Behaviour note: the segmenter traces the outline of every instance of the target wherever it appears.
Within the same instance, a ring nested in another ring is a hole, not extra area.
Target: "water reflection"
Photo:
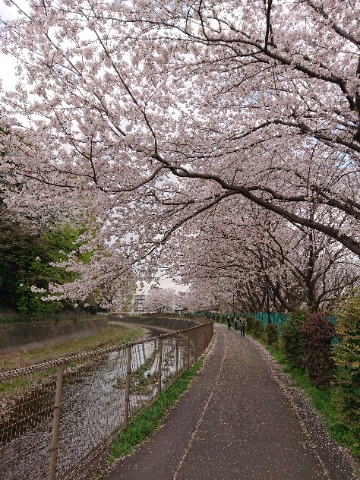
[[[69,471],[113,432],[124,421],[125,401],[125,384],[127,364],[125,348],[115,352],[107,353],[80,365],[71,365],[67,368],[63,383],[57,472],[60,477]],[[54,401],[55,379],[51,378],[35,391],[13,405],[11,416],[16,419],[16,425],[8,417],[0,427],[0,433],[6,430],[6,435],[1,439],[0,450],[1,459],[0,480],[47,480],[50,453],[52,409]],[[149,401],[156,394],[158,386],[159,357],[158,352],[158,339],[154,338],[141,344],[132,346],[131,352],[132,366],[132,387],[130,397],[130,405],[132,410]],[[175,338],[167,338],[163,340],[162,378],[173,376],[184,364],[185,344],[180,343],[177,363],[175,342]],[[157,329],[150,332],[151,337],[159,336],[161,332]]]

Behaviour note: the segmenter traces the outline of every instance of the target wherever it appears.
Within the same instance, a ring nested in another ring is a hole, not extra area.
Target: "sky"
[[[0,53],[0,78],[2,82],[2,88],[5,90],[12,90],[16,80],[14,69],[16,63],[14,59],[7,55]],[[15,9],[8,7],[3,4],[2,0],[0,0],[0,18],[4,20],[15,17]],[[25,4],[24,0],[22,0],[18,3]]]
[[[166,289],[164,288],[169,288],[174,290],[177,292],[182,291],[180,292],[184,292],[188,290],[188,286],[187,285],[183,285],[175,284],[172,279],[171,279],[167,277],[162,277],[159,282],[161,288]],[[145,289],[146,292],[149,288],[149,284],[146,284]]]
[[[12,90],[16,81],[15,72],[14,73],[15,64],[15,60],[7,55],[0,53],[0,78],[2,82],[2,90]]]

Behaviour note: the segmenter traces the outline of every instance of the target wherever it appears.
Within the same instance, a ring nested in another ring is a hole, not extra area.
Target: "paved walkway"
[[[351,463],[346,454],[329,439],[303,395],[291,385],[286,375],[282,373],[263,347],[248,337],[242,338],[240,334],[222,325],[215,325],[215,339],[202,371],[191,387],[165,419],[163,426],[144,444],[138,448],[135,454],[118,461],[103,480],[316,480],[356,480]]]

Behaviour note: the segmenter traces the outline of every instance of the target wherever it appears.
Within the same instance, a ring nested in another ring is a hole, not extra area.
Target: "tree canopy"
[[[17,13],[15,19],[2,20],[1,49],[19,59],[19,82],[13,91],[2,94],[2,128],[8,132],[5,139],[9,160],[2,166],[4,176],[15,169],[17,182],[22,178],[36,187],[33,195],[46,197],[57,203],[66,196],[76,203],[86,204],[90,220],[99,224],[97,238],[90,241],[89,248],[94,248],[95,242],[108,243],[114,254],[106,259],[99,257],[94,282],[113,281],[142,261],[155,265],[160,252],[173,263],[171,257],[177,247],[202,236],[203,229],[221,229],[225,211],[231,213],[238,238],[255,214],[264,218],[269,211],[273,223],[280,217],[295,229],[307,236],[328,237],[355,257],[360,255],[359,219],[360,85],[359,29],[360,3],[350,0],[297,0],[197,1],[179,0],[171,3],[149,0],[122,2],[115,0],[31,0],[26,11],[9,0]],[[202,248],[213,247],[212,243],[201,242]],[[328,255],[335,255],[336,247],[330,247]],[[242,251],[243,263],[250,261]],[[250,205],[260,206],[256,214]]]

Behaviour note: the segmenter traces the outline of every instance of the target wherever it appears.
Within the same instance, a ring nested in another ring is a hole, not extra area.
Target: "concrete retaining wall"
[[[188,328],[194,327],[201,323],[205,323],[209,320],[204,321],[202,318],[198,319],[190,319],[183,317],[178,318],[166,317],[147,316],[141,317],[131,317],[111,315],[109,318],[110,321],[115,321],[127,323],[147,327],[152,327],[152,329],[157,329],[165,331],[173,331],[182,330]]]
[[[202,323],[206,323],[209,320],[201,318],[197,319],[162,317],[151,316],[145,317],[123,317],[112,315],[92,320],[62,321],[4,324],[0,324],[0,354],[8,353],[17,350],[33,348],[44,345],[49,345],[55,341],[80,338],[105,329],[109,321],[123,322],[125,323],[147,327],[151,330],[160,332],[175,331],[190,328]]]
[[[74,339],[83,337],[88,335],[92,332],[97,332],[103,330],[107,327],[108,317],[104,315],[104,318],[97,318],[93,320],[79,320],[75,322],[71,321],[26,323],[6,324],[0,324],[0,353],[7,353],[24,348],[31,348],[43,344],[50,344],[53,340],[66,339]]]

